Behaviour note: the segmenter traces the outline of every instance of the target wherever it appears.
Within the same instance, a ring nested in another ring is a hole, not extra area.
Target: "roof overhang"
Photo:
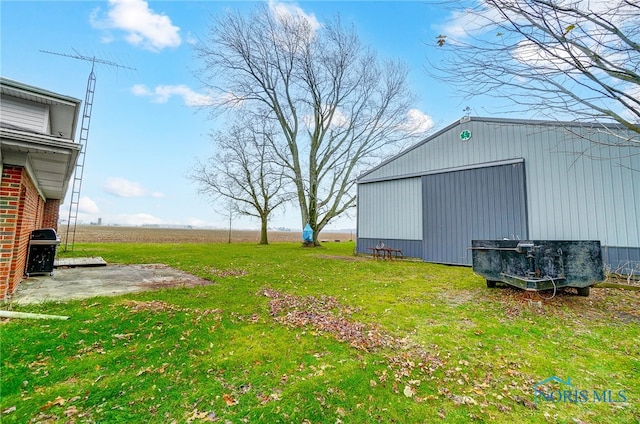
[[[0,122],[0,164],[5,165],[21,166],[25,168],[43,199],[64,199],[80,153],[82,146],[74,141],[80,113],[81,100],[49,91],[0,76],[0,96],[4,98],[14,98],[24,102],[48,105],[49,130],[44,133],[14,125],[9,122]]]
[[[6,128],[0,128],[0,162],[4,165],[22,166],[26,169],[42,197],[46,199],[64,199],[81,149],[81,145],[70,140],[66,140],[55,137]]]
[[[80,110],[81,100],[68,96],[66,96],[28,85],[22,83],[8,78],[0,77],[0,95],[13,97],[25,101],[35,103],[45,104],[49,106],[49,113],[51,129],[51,134],[67,139],[74,140],[75,138],[77,125],[80,114]]]

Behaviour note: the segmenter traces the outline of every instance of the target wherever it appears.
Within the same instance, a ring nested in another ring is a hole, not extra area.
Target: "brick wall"
[[[61,200],[57,199],[48,199],[44,205],[44,212],[42,220],[42,228],[52,228],[58,231],[59,211]]]
[[[23,279],[30,233],[35,229],[41,227],[45,211],[45,203],[37,191],[35,186],[23,167],[6,165],[2,170],[2,179],[0,185],[0,235],[1,239],[0,252],[0,300],[4,300],[9,295],[14,292],[19,282]]]

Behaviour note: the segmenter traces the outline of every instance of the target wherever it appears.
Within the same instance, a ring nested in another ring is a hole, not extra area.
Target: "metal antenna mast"
[[[78,209],[82,184],[86,153],[96,81],[94,70],[96,63],[135,71],[136,69],[110,61],[97,58],[94,56],[91,57],[79,54],[74,48],[75,55],[41,50],[41,52],[90,62],[92,66],[88,79],[80,132],[79,143],[81,147],[74,172],[72,191],[64,245],[64,251],[67,251],[69,244],[72,252],[74,247],[77,222]]]

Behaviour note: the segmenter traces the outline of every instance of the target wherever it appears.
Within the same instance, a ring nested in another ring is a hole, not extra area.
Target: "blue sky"
[[[227,227],[227,221],[210,201],[197,195],[196,188],[186,177],[197,158],[205,159],[214,153],[208,135],[220,122],[210,120],[207,111],[194,106],[205,95],[194,73],[200,67],[191,44],[198,38],[206,38],[211,16],[222,14],[227,8],[250,10],[256,3],[245,1],[92,1],[0,1],[1,28],[1,76],[84,100],[91,63],[44,53],[40,50],[95,57],[137,69],[135,71],[96,64],[97,80],[81,196],[79,222],[90,223],[102,218],[103,224],[141,225],[146,224]],[[277,3],[282,7],[297,8],[321,21],[338,13],[344,22],[352,22],[362,40],[373,47],[380,56],[404,60],[410,67],[410,83],[418,98],[415,108],[433,121],[436,130],[463,116],[463,108],[470,105],[473,115],[489,116],[486,104],[463,101],[445,84],[430,78],[425,71],[427,52],[449,17],[448,12],[418,1],[301,2]],[[298,229],[300,220],[294,204],[272,216],[271,226]],[[355,228],[355,219],[346,217],[332,223],[328,229]],[[234,223],[235,228],[260,228],[257,221],[242,219]],[[68,197],[61,209],[61,218],[68,217]]]

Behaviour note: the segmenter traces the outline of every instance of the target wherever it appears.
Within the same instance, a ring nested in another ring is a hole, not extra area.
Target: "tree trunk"
[[[313,231],[313,246],[320,246],[319,238],[318,223],[317,202],[317,198],[315,194],[317,190],[314,184],[311,184],[309,196],[309,215],[308,213],[309,224]]]
[[[262,216],[261,221],[261,235],[259,244],[262,245],[268,245],[268,239],[267,222],[267,218],[266,216]]]

